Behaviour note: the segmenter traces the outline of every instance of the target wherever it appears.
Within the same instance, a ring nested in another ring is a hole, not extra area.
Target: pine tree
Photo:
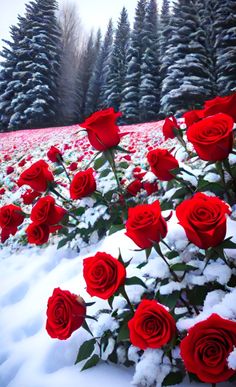
[[[123,89],[127,66],[126,60],[127,56],[127,51],[129,46],[130,32],[130,28],[127,11],[125,7],[124,7],[121,12],[120,18],[118,22],[112,51],[110,61],[107,78],[107,81],[105,87],[103,101],[104,105],[108,107],[113,107],[115,111],[119,111],[120,107],[121,99],[121,93]]]
[[[172,17],[171,26],[173,31],[169,46],[163,58],[164,65],[167,69],[166,75],[162,82],[161,110],[166,114],[181,113],[189,109],[195,108],[199,108],[202,104],[211,94],[211,81],[209,71],[209,62],[207,52],[207,45],[204,32],[201,27],[196,4],[196,0],[179,0],[174,6],[174,12]]]
[[[101,44],[101,33],[100,28],[97,32],[95,42],[94,40],[93,31],[91,33],[88,40],[85,44],[82,50],[79,62],[78,69],[78,74],[76,83],[77,87],[77,97],[76,118],[77,122],[82,122],[85,117],[85,106],[87,98],[89,83],[93,73],[94,68],[97,55],[99,55]]]
[[[159,109],[160,87],[160,78],[159,69],[160,65],[159,60],[159,47],[158,43],[159,39],[158,22],[158,17],[156,0],[150,0],[147,6],[144,24],[144,31],[145,35],[143,39],[143,43],[146,48],[142,57],[140,85],[139,102],[139,120],[145,122],[157,119]]]
[[[236,88],[236,4],[235,0],[219,1],[221,0],[211,1],[210,4],[214,12],[214,18],[213,27],[215,31],[215,44],[216,70],[218,93],[220,95],[225,95],[230,94],[231,91]]]
[[[24,19],[21,19],[21,28],[20,33],[22,36],[17,41],[15,53],[17,60],[12,76],[12,80],[14,83],[14,95],[11,101],[11,112],[10,110],[8,129],[14,129],[40,127],[52,125],[56,125],[58,100],[57,91],[57,79],[59,68],[59,56],[60,32],[56,22],[55,12],[57,8],[56,0],[32,0],[26,7],[26,14]]]
[[[90,80],[89,85],[88,91],[86,99],[85,111],[85,115],[88,116],[92,113],[100,108],[103,108],[103,97],[104,89],[106,84],[108,69],[110,60],[113,38],[113,25],[111,19],[108,24],[107,30],[105,35],[104,40],[99,53],[98,53],[96,61],[94,67],[93,73]]]
[[[131,35],[131,41],[129,49],[127,55],[127,71],[125,79],[125,84],[124,89],[122,93],[122,101],[120,107],[120,109],[123,113],[122,121],[129,124],[134,123],[139,121],[139,93],[141,78],[141,69],[142,57],[145,51],[145,47],[143,43],[144,33],[144,22],[145,14],[146,0],[139,0],[136,9],[134,25]]]
[[[161,57],[162,57],[166,49],[166,47],[168,44],[169,39],[171,35],[171,29],[169,25],[170,21],[170,7],[169,0],[163,0],[160,18],[160,31],[161,29],[160,38],[160,53]]]

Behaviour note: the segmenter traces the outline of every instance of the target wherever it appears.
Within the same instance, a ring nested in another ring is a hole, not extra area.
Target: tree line
[[[0,130],[4,131],[28,128],[36,128],[79,123],[96,110],[113,107],[123,113],[121,123],[130,124],[157,120],[172,114],[180,115],[187,110],[201,107],[204,100],[219,95],[227,95],[236,88],[236,2],[232,0],[177,0],[173,1],[163,0],[161,8],[157,8],[156,0],[138,0],[132,29],[129,22],[127,11],[123,8],[115,28],[111,19],[104,36],[98,31],[87,36],[83,30],[81,21],[74,6],[67,6],[59,14],[56,0],[32,0],[26,6],[25,16],[18,16],[18,24],[10,28],[11,40],[4,41],[5,45],[1,53],[2,59],[0,74]]]

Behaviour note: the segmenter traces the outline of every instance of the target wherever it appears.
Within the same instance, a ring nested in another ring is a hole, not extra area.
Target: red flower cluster
[[[2,228],[1,235],[1,242],[3,243],[8,239],[10,235],[15,235],[17,231],[18,226],[20,226],[23,222],[25,217],[23,212],[21,208],[15,205],[11,204],[4,206],[0,208],[0,227]]]

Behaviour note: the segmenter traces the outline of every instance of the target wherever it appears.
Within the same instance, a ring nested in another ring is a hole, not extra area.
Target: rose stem
[[[56,188],[50,187],[49,186],[49,190],[55,194],[63,200],[69,202],[70,202],[70,200],[65,198],[56,190],[54,189]]]
[[[60,156],[58,156],[57,159],[59,163],[62,167],[70,183],[71,183],[71,179],[66,169],[62,160]]]
[[[231,176],[234,188],[234,192],[236,193],[236,183],[235,178],[232,172],[230,164],[228,158],[227,158],[223,160],[223,163],[226,170],[229,174]],[[233,199],[234,201],[234,198]]]
[[[105,158],[107,159],[110,165],[115,177],[117,184],[119,192],[121,192],[122,194],[122,192],[119,180],[117,174],[114,158],[114,155],[112,151],[108,150],[107,150],[105,151],[104,152]]]
[[[88,169],[88,168],[91,164],[101,152],[99,151],[95,153],[95,154],[90,161],[85,167],[85,170]]]
[[[134,314],[134,311],[135,313],[134,308],[130,300],[124,287],[124,285],[121,291],[121,293],[126,300],[128,304],[129,305],[131,310]]]
[[[174,178],[180,183],[184,185],[187,189],[189,191],[190,191],[193,195],[194,191],[185,181],[181,179],[176,176]]]
[[[228,199],[229,203],[231,203],[231,199],[226,185],[225,179],[224,172],[223,168],[222,163],[223,162],[220,161],[216,162],[216,168],[220,175],[223,186],[225,190],[225,194],[227,197],[227,201]]]

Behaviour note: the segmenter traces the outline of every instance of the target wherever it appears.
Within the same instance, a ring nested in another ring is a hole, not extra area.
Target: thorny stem
[[[104,152],[105,157],[108,161],[110,165],[116,180],[117,185],[119,192],[122,192],[119,179],[117,175],[116,167],[115,164],[114,159],[114,155],[112,151],[108,150]]]
[[[61,158],[59,156],[57,159],[60,164],[62,167],[70,183],[71,183],[71,179],[67,171]]]
[[[123,295],[127,302],[130,308],[133,313],[135,312],[134,309],[134,308],[130,300],[124,287],[123,288],[121,291],[122,296]]]

